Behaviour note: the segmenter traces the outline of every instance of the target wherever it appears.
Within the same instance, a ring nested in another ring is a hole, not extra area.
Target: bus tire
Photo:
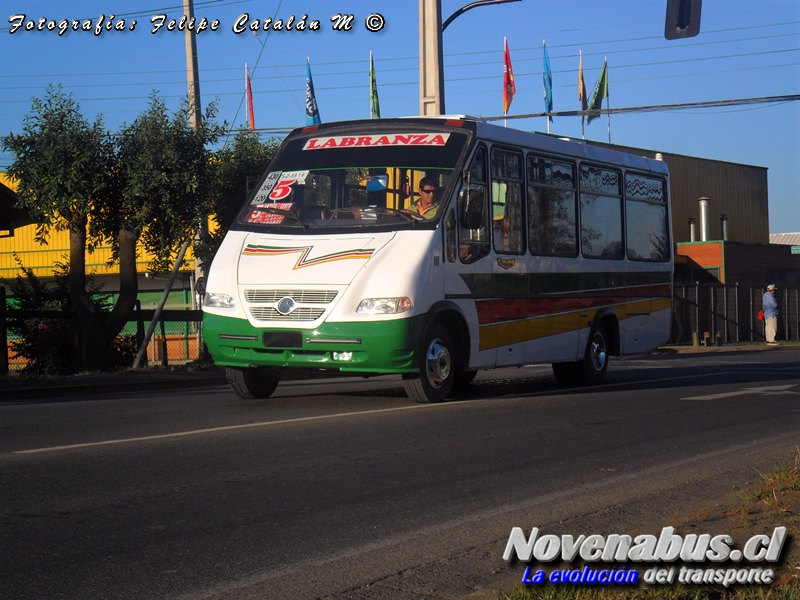
[[[248,399],[265,399],[270,397],[275,390],[279,382],[280,377],[277,371],[265,368],[240,368],[226,367],[226,374],[227,380],[234,393],[241,398]]]
[[[449,395],[455,379],[454,348],[448,331],[440,324],[434,323],[426,330],[420,350],[419,373],[404,375],[404,387],[408,396],[419,403],[437,403],[442,401]]]
[[[582,373],[585,384],[594,385],[601,383],[605,376],[608,367],[609,353],[609,339],[605,328],[602,324],[598,324],[591,332],[583,360],[583,365]]]
[[[453,385],[451,389],[451,395],[456,395],[464,393],[468,391],[478,372],[477,370],[468,370],[466,371],[457,371],[454,375]]]
[[[559,363],[553,363],[552,368],[554,375],[558,383],[563,386],[569,386],[580,385],[582,381],[579,370],[583,368],[582,362],[561,362]]]

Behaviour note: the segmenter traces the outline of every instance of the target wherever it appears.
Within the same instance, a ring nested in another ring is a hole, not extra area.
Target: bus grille
[[[315,290],[245,290],[245,299],[250,303],[255,303],[276,302],[285,297],[291,297],[297,302],[301,303],[318,304],[327,304],[333,301],[337,294],[336,290],[325,290],[321,291]]]
[[[290,313],[285,315],[278,312],[276,308],[272,307],[251,307],[250,310],[253,317],[258,320],[291,321],[313,321],[322,316],[325,311],[323,308],[299,307]]]

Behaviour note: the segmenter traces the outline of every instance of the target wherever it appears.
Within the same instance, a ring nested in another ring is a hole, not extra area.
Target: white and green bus
[[[216,364],[225,366],[232,389],[246,399],[270,397],[286,369],[324,370],[362,375],[401,374],[409,397],[420,402],[439,402],[467,386],[481,369],[549,362],[560,384],[598,384],[605,376],[609,357],[646,352],[665,342],[671,326],[672,260],[668,169],[663,162],[547,135],[513,130],[466,117],[417,118],[337,122],[296,129],[287,137],[227,235],[210,268],[204,304],[204,339]],[[415,209],[423,179],[426,193],[434,189],[436,209],[421,217]]]

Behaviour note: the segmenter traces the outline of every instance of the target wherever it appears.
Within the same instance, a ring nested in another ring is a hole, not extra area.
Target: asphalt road
[[[484,372],[468,397],[436,406],[416,405],[407,399],[397,378],[296,381],[283,384],[269,401],[244,401],[223,387],[106,394],[0,404],[0,598],[450,598],[462,596],[515,568],[502,561],[503,548],[513,525],[558,533],[632,533],[721,496],[756,476],[756,470],[796,455],[800,434],[800,350],[781,350],[703,355],[661,355],[612,362],[606,384],[593,388],[559,388],[547,366]]]

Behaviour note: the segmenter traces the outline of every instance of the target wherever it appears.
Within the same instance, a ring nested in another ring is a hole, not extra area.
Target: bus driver
[[[415,212],[426,219],[432,219],[437,215],[439,207],[439,198],[437,194],[438,189],[435,180],[430,177],[424,177],[420,180],[419,189],[419,200],[414,204],[409,207],[409,211]]]

